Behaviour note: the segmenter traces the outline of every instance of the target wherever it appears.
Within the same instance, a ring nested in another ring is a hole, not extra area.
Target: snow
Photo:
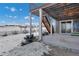
[[[12,54],[9,54],[9,55],[43,55],[43,52],[47,52],[47,48],[43,45],[43,43],[36,42],[29,44],[23,47],[21,47],[20,44],[24,40],[24,38],[26,35],[29,35],[29,33],[26,34],[16,34],[16,35],[12,34],[13,33],[13,31],[19,31],[19,32],[23,31],[24,29],[22,29],[20,27],[17,26],[4,26],[4,27],[0,27],[1,30],[0,30],[0,55],[5,55],[8,51],[11,51],[14,50],[13,52],[11,52]],[[35,30],[36,32],[31,33],[34,34],[34,36],[38,37],[39,36],[38,28],[32,28],[32,30]],[[2,35],[6,34],[7,32],[8,36],[5,36],[4,37]],[[26,29],[26,31],[28,31],[29,32],[29,28]],[[17,54],[14,53],[15,50]],[[27,51],[25,52],[25,51]],[[34,51],[32,52],[32,51]],[[2,30],[3,29],[3,30]],[[20,49],[19,48],[20,48]],[[22,52],[23,51],[23,52]],[[25,53],[25,54],[24,53]]]
[[[28,55],[33,56],[31,55],[38,56],[43,55],[43,52],[46,52],[47,54],[48,50],[47,45],[46,47],[43,43],[37,42],[32,43],[25,46],[19,46],[22,44],[20,44],[24,39],[25,36],[29,34],[18,34],[16,35],[11,35],[3,37],[0,37],[0,55],[23,55],[24,56],[25,55],[30,56]],[[33,33],[36,35],[37,37],[37,33]]]
[[[29,44],[28,44],[22,47],[23,46],[20,46],[12,50],[5,54],[3,55],[12,56],[39,56],[43,55],[44,51],[46,53],[48,53],[49,49],[47,48],[49,47],[44,44],[39,42],[34,42]]]
[[[25,34],[20,34],[16,35],[12,35],[5,37],[0,37],[0,55],[4,52],[6,52],[16,47],[24,40]]]

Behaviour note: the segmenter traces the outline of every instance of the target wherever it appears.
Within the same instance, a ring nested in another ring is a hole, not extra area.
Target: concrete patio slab
[[[43,37],[43,41],[45,44],[49,44],[53,46],[56,46],[68,48],[74,50],[76,50],[78,53],[79,49],[79,36],[72,36],[64,34],[56,34],[56,33],[52,35],[48,35]]]

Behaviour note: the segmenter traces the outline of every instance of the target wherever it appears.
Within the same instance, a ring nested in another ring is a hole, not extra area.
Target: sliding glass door
[[[79,32],[79,20],[76,20],[75,22],[74,20],[74,24],[73,29],[74,27],[74,32]]]
[[[66,26],[65,22],[61,22],[61,32],[64,33],[66,32]]]
[[[67,21],[69,22],[61,22],[61,33],[71,33],[71,21]]]

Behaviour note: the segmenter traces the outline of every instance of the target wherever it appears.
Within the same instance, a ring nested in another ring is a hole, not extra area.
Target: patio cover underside
[[[55,4],[54,4],[48,7],[44,8],[42,8],[46,13],[57,20],[61,20],[74,19],[78,19],[79,17],[79,4],[77,3],[57,3]],[[39,11],[37,10],[31,13],[34,13],[32,14],[39,15]],[[38,7],[38,9],[39,9],[39,8]]]

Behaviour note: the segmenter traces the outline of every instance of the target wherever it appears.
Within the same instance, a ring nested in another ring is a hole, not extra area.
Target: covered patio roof
[[[41,8],[48,14],[52,17],[58,20],[63,20],[67,19],[65,20],[70,19],[78,19],[79,17],[79,4],[77,3],[57,3],[53,4],[49,3],[50,4],[46,4],[36,9],[33,9],[32,12],[33,14],[38,15],[39,15],[38,9]]]

